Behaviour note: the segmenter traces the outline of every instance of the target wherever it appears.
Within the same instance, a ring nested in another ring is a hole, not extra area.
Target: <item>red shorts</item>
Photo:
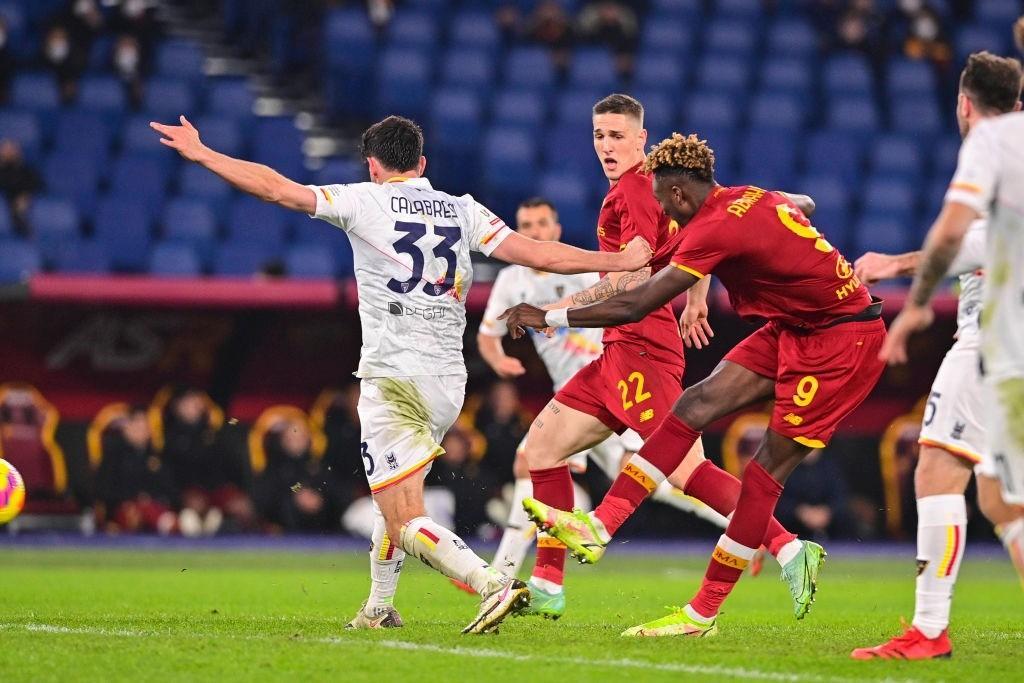
[[[821,330],[803,331],[769,323],[744,340],[725,356],[725,360],[735,363],[757,374],[775,379],[775,404],[770,424],[772,430],[807,446],[819,448],[826,445],[840,424],[867,396],[875,386],[885,366],[877,357],[886,336],[885,324],[880,320],[845,323]]]
[[[617,434],[628,428],[635,430],[646,440],[671,410],[673,405],[682,392],[683,367],[655,361],[635,346],[620,343],[606,345],[601,356],[577,372],[555,396],[555,400],[567,406],[597,418]]]

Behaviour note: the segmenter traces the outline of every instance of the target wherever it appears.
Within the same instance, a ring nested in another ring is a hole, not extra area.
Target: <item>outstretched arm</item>
[[[514,339],[522,336],[526,327],[541,329],[548,327],[609,327],[638,321],[654,310],[668,302],[697,283],[698,279],[695,275],[671,266],[662,270],[656,275],[635,288],[612,297],[605,301],[586,306],[555,310],[546,312],[528,304],[519,304],[502,314],[499,319],[505,321]]]
[[[511,233],[490,255],[506,262],[525,266],[552,273],[571,274],[595,272],[636,270],[647,264],[652,254],[650,246],[641,238],[634,238],[620,252],[599,252],[589,251],[558,242],[532,240],[518,233]]]
[[[597,282],[587,288],[568,295],[557,302],[544,306],[545,310],[575,306],[581,306],[604,301],[618,294],[631,290],[650,279],[652,271],[651,267],[646,266],[635,271],[609,272]]]
[[[215,151],[203,144],[196,128],[182,114],[179,127],[151,122],[150,126],[162,135],[161,143],[178,151],[183,158],[201,165],[216,174],[235,187],[264,201],[277,204],[286,208],[312,214],[316,212],[316,196],[312,190],[289,179],[267,166],[234,158]]]
[[[855,273],[863,281],[869,285],[881,280],[897,277],[910,277],[916,274],[923,255],[922,250],[898,255],[891,255],[869,252],[858,259],[855,264]],[[958,252],[950,266],[947,275],[956,276],[980,270],[984,267],[986,230],[972,226],[965,235]]]

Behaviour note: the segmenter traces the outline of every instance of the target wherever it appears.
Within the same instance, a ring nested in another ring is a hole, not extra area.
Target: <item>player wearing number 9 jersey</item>
[[[637,241],[618,254],[589,252],[558,243],[539,243],[513,232],[497,217],[469,196],[455,197],[434,189],[424,176],[423,132],[412,120],[391,116],[370,127],[361,138],[372,182],[349,185],[303,186],[264,166],[228,157],[202,145],[197,130],[182,116],[180,126],[151,125],[164,136],[161,142],[217,174],[241,190],[290,209],[302,211],[345,230],[353,246],[363,340],[358,375],[362,381],[358,410],[361,424],[362,454],[377,513],[371,551],[372,594],[349,625],[353,628],[376,628],[402,625],[392,601],[406,551],[447,576],[472,586],[482,597],[479,613],[462,632],[479,633],[494,631],[505,616],[527,606],[530,594],[524,583],[506,577],[478,557],[459,537],[427,517],[423,504],[423,481],[433,459],[444,452],[438,444],[461,410],[467,378],[461,347],[465,323],[465,296],[472,282],[471,250],[507,261],[551,272],[572,273],[639,268],[650,258],[647,246]]]
[[[507,323],[512,330],[553,324],[560,317],[576,327],[609,326],[638,320],[713,273],[720,277],[737,312],[745,318],[769,321],[734,349],[708,378],[684,391],[672,411],[619,476],[598,508],[591,514],[556,511],[528,500],[536,522],[589,562],[600,559],[611,536],[657,484],[676,469],[702,431],[711,422],[749,404],[774,398],[775,406],[769,430],[745,472],[735,512],[715,551],[699,593],[684,609],[625,632],[629,635],[713,634],[719,608],[764,539],[785,479],[812,449],[824,447],[840,422],[869,394],[884,368],[876,356],[885,338],[880,302],[873,302],[850,266],[785,195],[750,186],[722,187],[714,182],[714,154],[702,139],[675,134],[651,150],[645,167],[654,174],[653,191],[665,211],[682,226],[683,238],[668,268],[633,290],[597,304],[547,313],[522,305],[508,311]],[[819,545],[804,543],[782,568],[794,598],[796,618],[804,617],[813,599],[817,573],[825,556]]]

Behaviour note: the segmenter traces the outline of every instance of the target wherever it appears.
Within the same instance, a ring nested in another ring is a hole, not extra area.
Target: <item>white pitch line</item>
[[[308,642],[340,646],[373,647],[414,652],[424,652],[467,657],[498,659],[521,662],[537,662],[549,665],[553,663],[598,668],[620,668],[729,677],[750,680],[778,681],[796,683],[807,681],[828,681],[834,683],[861,683],[865,678],[843,678],[784,673],[737,667],[675,663],[661,663],[627,658],[611,659],[592,659],[528,654],[484,648],[452,647],[396,640],[373,640],[327,637],[323,638],[303,638],[292,642]],[[176,635],[195,638],[221,638],[233,640],[264,641],[288,638],[286,636],[265,636],[253,635],[239,636],[214,633],[187,632],[183,633],[94,628],[80,628],[46,624],[24,624],[0,623],[0,630],[22,630],[41,633],[142,638]],[[914,683],[914,679],[884,679],[884,683]]]

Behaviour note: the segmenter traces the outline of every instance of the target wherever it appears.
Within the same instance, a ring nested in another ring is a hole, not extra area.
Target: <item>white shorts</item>
[[[467,379],[465,375],[445,375],[437,377],[430,376],[362,378],[358,410],[361,427],[361,454],[371,493],[377,493],[430,466],[432,460],[445,452],[439,444],[460,413],[463,404]]]
[[[979,467],[979,472],[983,474],[981,465],[987,450],[986,428],[982,418],[983,400],[982,383],[977,344],[961,345],[957,343],[948,351],[933,382],[923,417],[919,444],[940,448]]]
[[[999,379],[986,378],[984,396],[984,402],[994,474],[1000,479],[1003,499],[1006,503],[1024,505],[1024,376]]]

